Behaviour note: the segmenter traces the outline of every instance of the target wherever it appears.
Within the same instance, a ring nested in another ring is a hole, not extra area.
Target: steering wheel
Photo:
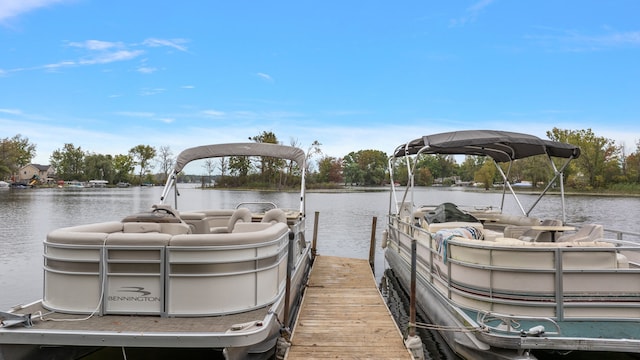
[[[178,217],[176,213],[168,206],[158,205],[153,205],[152,213],[158,213],[162,212],[166,214],[176,218]]]

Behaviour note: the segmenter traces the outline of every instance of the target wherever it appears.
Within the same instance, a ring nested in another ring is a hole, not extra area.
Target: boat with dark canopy
[[[392,271],[406,289],[415,288],[414,300],[433,323],[423,325],[439,331],[452,349],[465,359],[535,359],[533,351],[553,351],[640,352],[640,234],[604,228],[601,224],[571,224],[566,221],[563,174],[570,162],[580,156],[580,149],[570,144],[541,139],[532,135],[492,130],[470,130],[450,132],[424,136],[398,146],[389,160],[392,186],[388,227],[385,233],[385,257]],[[494,162],[503,184],[500,204],[415,204],[414,179],[421,157],[430,154],[485,156]],[[536,198],[526,204],[520,200],[512,184],[510,171],[515,162],[535,156],[545,158],[553,175]],[[535,208],[551,189],[557,199],[558,217],[535,217]],[[409,180],[407,186],[397,186],[394,172],[398,166],[406,167]],[[509,214],[503,212],[507,198],[512,198],[519,213]]]

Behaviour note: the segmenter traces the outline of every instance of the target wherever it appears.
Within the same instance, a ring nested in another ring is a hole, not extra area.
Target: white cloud
[[[69,42],[68,45],[72,47],[84,48],[89,50],[102,51],[107,50],[113,48],[125,48],[124,44],[120,42],[112,42],[97,40],[88,40],[81,42]]]
[[[0,69],[0,77],[13,73],[30,70],[40,70],[55,71],[62,68],[68,67],[97,65],[128,61],[138,58],[148,51],[139,48],[140,44],[129,45],[122,42],[116,42],[91,39],[83,41],[67,41],[64,46],[85,50],[87,54],[81,55],[77,60],[64,60],[52,63],[30,67],[24,67],[7,70]],[[180,45],[181,42],[186,42],[186,40],[176,40],[148,39],[143,42],[143,44],[150,47],[167,46],[178,49],[185,52],[187,48]],[[158,71],[158,68],[144,65],[147,59],[144,59],[136,71],[143,74],[149,74]]]
[[[454,27],[459,26],[463,26],[467,24],[476,20],[482,11],[494,2],[494,0],[480,0],[472,5],[466,9],[465,14],[459,18],[450,20],[450,26]]]
[[[67,0],[2,0],[0,3],[0,22],[4,22],[5,20],[40,8],[49,6],[58,3],[64,2]]]
[[[145,52],[142,50],[132,50],[134,51],[126,50],[119,50],[119,51],[103,53],[92,57],[87,59],[83,59],[79,61],[79,64],[83,65],[104,64],[113,62],[130,60],[135,58],[143,54]]]
[[[155,114],[151,112],[143,112],[125,111],[115,112],[116,116],[117,115],[129,117],[133,117],[150,118],[155,116]]]
[[[162,93],[166,91],[166,89],[162,88],[144,88],[140,90],[140,95],[143,96],[149,96],[156,95]]]
[[[636,47],[640,46],[640,31],[617,32],[607,27],[604,28],[605,32],[600,34],[587,34],[574,30],[568,30],[544,27],[540,27],[541,33],[532,35],[525,36],[526,39],[532,40],[551,51],[578,52],[600,51],[613,48],[632,47]]]
[[[41,68],[48,70],[55,70],[59,68],[65,67],[76,66],[77,64],[76,62],[72,61],[61,61],[61,62],[50,64],[43,65]]]
[[[268,81],[273,81],[273,78],[269,75],[265,73],[258,72],[256,75],[261,78]]]
[[[139,66],[137,70],[139,73],[146,74],[150,74],[156,72],[158,69],[154,67],[142,66],[140,68]]]
[[[629,45],[636,46],[640,45],[640,31],[633,32],[613,32],[602,35],[592,36],[581,36],[577,35],[572,39],[579,42],[589,43],[601,46],[611,47],[620,46],[624,46]]]
[[[12,115],[22,115],[22,111],[18,109],[12,109],[0,108],[0,113],[2,113]]]
[[[476,14],[484,9],[493,3],[494,0],[481,0],[479,1],[468,8],[467,9],[468,12]]]
[[[202,111],[202,114],[208,117],[216,117],[218,118],[223,117],[225,116],[225,112],[214,110],[204,110],[206,111]]]
[[[187,47],[182,44],[189,42],[184,39],[164,39],[150,38],[143,41],[143,44],[150,47],[169,47],[185,52],[187,51]]]

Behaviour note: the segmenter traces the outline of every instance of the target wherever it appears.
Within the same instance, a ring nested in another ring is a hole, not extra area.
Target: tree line
[[[172,150],[167,146],[136,145],[125,154],[97,154],[67,143],[50,155],[50,163],[55,169],[57,179],[63,181],[101,179],[111,183],[128,182],[133,184],[154,183],[163,183],[173,167],[175,160]],[[565,142],[581,147],[581,156],[573,162],[565,172],[566,187],[582,190],[596,190],[607,189],[623,191],[634,191],[640,188],[640,141],[632,154],[625,154],[624,146],[617,145],[613,140],[594,134],[592,130],[570,130],[555,128],[545,133],[550,140]],[[341,157],[334,157],[323,154],[320,143],[315,141],[307,147],[307,183],[312,187],[361,186],[377,186],[386,184],[389,178],[388,156],[384,151],[370,149],[353,151]],[[229,157],[205,160],[202,174],[180,174],[183,181],[193,181],[204,176],[216,179],[216,185],[226,187],[275,185],[279,187],[286,187],[298,181],[301,171],[293,162],[270,158]],[[419,159],[420,164],[415,184],[426,186],[436,183],[451,184],[456,180],[467,182],[479,182],[488,185],[501,180],[493,163],[484,158],[468,156],[459,165],[454,157],[442,155],[426,155]],[[0,179],[6,179],[17,173],[19,168],[30,163],[35,155],[36,146],[20,134],[0,141]],[[542,185],[550,176],[551,169],[543,164],[547,161],[544,157],[532,157],[516,161],[510,172],[511,181],[529,181],[534,186]],[[248,139],[257,142],[282,143],[273,132],[265,131]],[[407,175],[403,165],[394,170],[395,178],[401,183],[406,183]],[[297,140],[291,140],[290,145],[303,148]]]

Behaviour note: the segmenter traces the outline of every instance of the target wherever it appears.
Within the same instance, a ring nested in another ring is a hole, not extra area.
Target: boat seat
[[[289,229],[287,225],[283,223],[270,224],[266,223],[246,223],[242,225],[238,224],[238,231],[231,233],[197,234],[173,235],[170,240],[169,247],[178,247],[193,246],[197,247],[208,246],[218,246],[255,244],[277,239],[288,233]],[[197,254],[196,257],[201,255]]]
[[[188,234],[192,232],[192,230],[188,224],[184,223],[156,223],[138,222],[133,223],[123,223],[123,233],[163,233],[173,235],[184,234]]]
[[[170,234],[145,232],[147,233],[114,233],[108,234],[105,245],[118,246],[164,246],[168,245],[172,237]]]
[[[261,220],[262,223],[276,223],[278,222],[287,223],[287,219],[286,215],[284,211],[276,208],[277,209],[271,209],[266,212],[264,216]]]
[[[210,233],[232,233],[233,229],[237,222],[252,222],[252,215],[250,210],[246,208],[239,208],[234,211],[229,220],[226,226],[214,227],[210,228]]]
[[[504,237],[511,238],[519,238],[523,236],[526,231],[531,230],[531,225],[508,225],[504,227]]]
[[[602,225],[594,224],[584,224],[578,231],[574,233],[561,236],[557,239],[557,242],[575,242],[596,241],[603,238],[604,231]]]
[[[244,222],[238,222],[234,227],[232,233],[240,233],[253,232],[260,231],[266,229],[274,224],[275,223],[269,222],[248,222],[250,223]]]
[[[430,233],[435,233],[440,230],[453,229],[469,227],[475,228],[479,230],[483,230],[483,225],[479,222],[445,222],[441,223],[432,223],[428,225],[428,229]]]
[[[123,224],[123,233],[139,233],[160,232],[161,230],[160,223],[140,222],[128,222]]]
[[[551,242],[552,238],[550,232],[546,231],[536,230],[528,228],[518,237],[521,240],[531,242]],[[555,219],[544,219],[541,224],[543,226],[561,226],[563,221]]]
[[[123,228],[123,223],[114,221],[97,224],[90,224],[64,228],[53,230],[47,234],[47,241],[51,243],[62,244],[85,245],[104,245],[105,242],[109,233],[122,232]]]

